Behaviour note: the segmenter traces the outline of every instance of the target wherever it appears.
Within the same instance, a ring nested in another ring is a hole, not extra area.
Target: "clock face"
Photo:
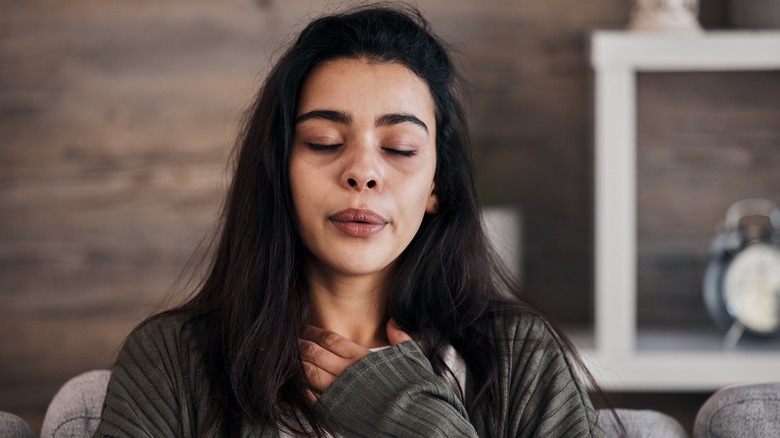
[[[733,317],[748,329],[759,333],[770,334],[780,329],[780,248],[766,243],[756,243],[748,246],[738,253],[727,267],[723,281],[724,300]]]

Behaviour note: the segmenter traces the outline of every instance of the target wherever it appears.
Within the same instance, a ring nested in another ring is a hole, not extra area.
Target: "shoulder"
[[[560,342],[559,337],[549,322],[541,316],[535,313],[528,311],[519,311],[512,314],[503,314],[492,317],[489,323],[490,336],[499,345],[504,344],[511,345],[531,343],[542,345],[555,344],[560,347]]]
[[[127,337],[116,364],[127,362],[142,363],[147,362],[160,363],[161,359],[178,357],[191,354],[193,347],[197,344],[198,320],[195,316],[189,313],[164,313],[152,317],[139,324]]]
[[[493,342],[499,359],[496,384],[500,399],[519,409],[516,416],[506,420],[511,431],[535,430],[534,436],[599,436],[595,414],[582,379],[580,362],[576,353],[546,319],[531,312],[518,312],[512,315],[503,315],[490,320]]]
[[[178,313],[164,312],[153,316],[140,323],[132,332],[130,336],[146,336],[158,333],[176,333],[181,332],[188,323],[192,321],[193,317],[191,313],[184,312]]]
[[[573,383],[578,390],[583,390],[580,383],[579,368],[576,353],[547,320],[537,314],[529,312],[519,312],[512,315],[503,315],[493,318],[490,323],[491,331],[490,335],[498,355],[503,372],[520,379],[541,379],[540,383],[548,379],[559,380],[566,383]]]
[[[180,337],[184,334],[190,334],[189,323],[193,320],[193,315],[186,313],[165,313],[153,316],[147,319],[134,328],[128,337],[128,341],[134,341],[146,344],[152,343],[175,337]]]
[[[138,325],[128,336],[113,368],[107,390],[99,432],[108,436],[187,436],[196,423],[196,395],[200,393],[198,379],[201,374],[198,367],[199,350],[194,332],[197,325],[193,315],[184,313],[165,313],[150,318]]]
[[[175,406],[182,394],[190,394],[194,383],[200,375],[201,351],[197,337],[192,335],[196,331],[195,318],[189,313],[164,313],[145,320],[134,329],[127,338],[114,365],[108,391],[114,398],[122,403],[138,403],[143,400],[159,401],[167,405]]]

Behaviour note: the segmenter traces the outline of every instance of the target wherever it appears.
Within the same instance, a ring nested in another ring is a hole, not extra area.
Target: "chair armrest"
[[[621,409],[615,410],[626,430],[627,436],[631,438],[687,438],[688,436],[685,430],[677,420],[667,415],[657,411],[649,410]],[[619,429],[613,415],[606,409],[600,409],[598,412],[598,421],[607,436],[611,437],[615,436],[619,436]]]
[[[110,370],[93,370],[74,377],[64,384],[49,404],[43,423],[41,433],[41,438],[70,437],[81,436],[86,437],[91,436],[99,423],[108,383],[111,374]]]
[[[723,388],[715,393],[706,401],[697,414],[694,426],[694,438],[743,438],[780,437],[780,382],[754,385],[740,385]]]
[[[15,415],[8,412],[0,411],[0,436],[6,437],[29,438],[34,438],[35,436],[27,422]]]

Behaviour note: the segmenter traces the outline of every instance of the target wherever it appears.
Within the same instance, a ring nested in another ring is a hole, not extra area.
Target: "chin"
[[[386,263],[383,261],[371,260],[364,255],[357,253],[349,261],[338,261],[330,265],[330,269],[334,272],[340,275],[351,276],[365,276],[376,275],[384,273],[392,263]]]
[[[378,266],[361,264],[359,265],[351,265],[343,265],[336,268],[337,272],[338,272],[342,275],[358,277],[356,276],[366,276],[382,274],[387,268],[387,266]]]

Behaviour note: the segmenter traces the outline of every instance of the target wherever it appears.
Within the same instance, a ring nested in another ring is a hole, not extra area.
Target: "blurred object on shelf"
[[[487,236],[496,253],[508,268],[511,274],[522,282],[522,231],[523,227],[522,214],[519,210],[509,206],[490,206],[482,209],[482,216]]]
[[[766,199],[754,198],[740,200],[731,205],[726,214],[724,228],[713,240],[710,255],[710,260],[704,275],[703,290],[706,307],[714,323],[725,334],[724,345],[732,349],[745,334],[767,337],[780,335],[780,210],[775,203]]]
[[[631,17],[627,28],[633,31],[655,31],[700,32],[702,29],[697,19],[699,0],[631,0],[633,5]]]

